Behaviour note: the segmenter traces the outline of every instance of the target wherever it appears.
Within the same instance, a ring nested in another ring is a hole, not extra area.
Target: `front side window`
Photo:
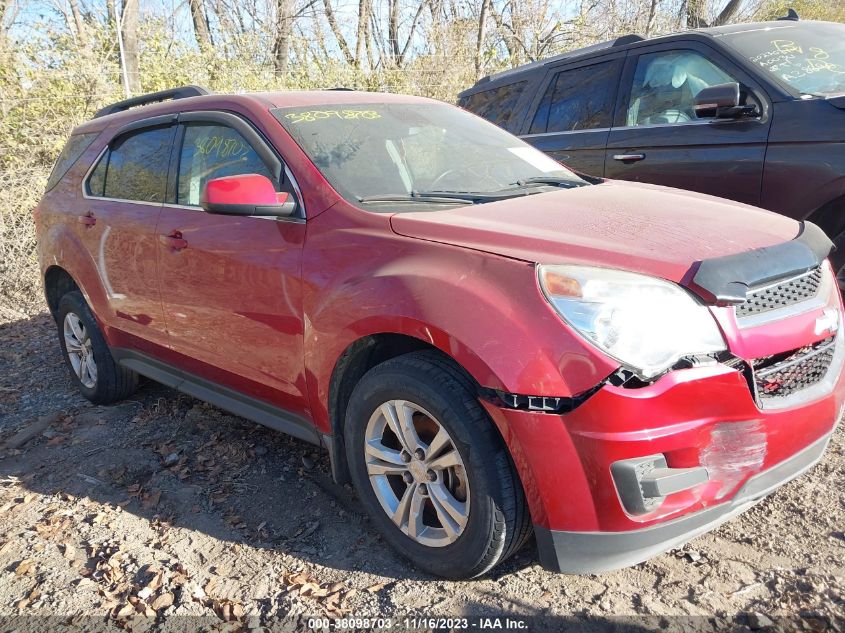
[[[562,132],[610,127],[614,100],[620,62],[612,60],[588,66],[563,71],[557,74],[546,91],[533,120],[529,133]]]
[[[773,74],[799,92],[806,94],[825,95],[845,92],[845,24],[814,22],[783,22],[764,29],[755,28],[724,34],[719,37],[750,61]]]
[[[694,107],[695,97],[703,88],[737,81],[699,53],[691,50],[679,50],[644,54],[638,58],[631,91],[626,120],[627,126],[637,126],[686,123],[697,120]]]
[[[159,127],[126,134],[113,141],[92,172],[86,184],[86,189],[89,195],[124,200],[161,203],[164,197],[173,133],[173,127]]]
[[[442,204],[441,200],[467,204],[478,197],[521,195],[542,184],[570,187],[585,185],[584,181],[543,153],[491,123],[458,108],[442,104],[372,104],[333,105],[317,109],[313,107],[279,108],[272,112],[337,191],[349,201],[374,211],[401,211]]]
[[[222,124],[187,124],[180,156],[177,197],[177,204],[192,206],[198,206],[203,188],[209,179],[246,174],[261,174],[274,181],[274,177],[254,148],[235,130]]]
[[[527,81],[520,81],[493,89],[476,93],[462,99],[459,105],[503,128],[509,129],[510,124],[518,123],[515,109]]]

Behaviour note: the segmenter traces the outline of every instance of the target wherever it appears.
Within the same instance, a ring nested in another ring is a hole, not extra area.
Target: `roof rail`
[[[133,107],[146,105],[168,100],[174,100],[191,97],[212,94],[207,89],[194,85],[188,85],[138,96],[114,103],[99,110],[95,113],[94,118],[98,118],[104,116],[127,110]]]
[[[514,68],[501,71],[481,78],[470,88],[461,93],[468,92],[477,86],[512,75],[519,74],[529,69],[549,65],[558,62],[576,58],[580,56],[595,52],[611,49],[618,46],[622,46],[642,41],[646,39],[636,34],[628,34],[617,38],[570,51],[547,58],[525,64]]]
[[[637,34],[628,34],[619,37],[613,41],[612,47],[621,46],[638,42],[643,41],[646,39]]]

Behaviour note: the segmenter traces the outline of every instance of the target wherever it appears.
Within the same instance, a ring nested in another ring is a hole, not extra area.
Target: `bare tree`
[[[189,0],[189,4],[192,20],[195,38],[201,50],[206,50],[212,46],[210,31],[205,11],[202,0]]]
[[[124,0],[121,15],[121,31],[123,40],[125,64],[129,91],[134,94],[141,92],[140,71],[140,52],[138,46],[139,14],[139,0]]]
[[[482,0],[478,21],[477,38],[475,56],[475,70],[477,78],[481,74],[482,60],[482,54],[484,43],[487,18],[490,8],[490,0]]]
[[[273,48],[274,56],[274,69],[277,76],[281,76],[286,74],[288,70],[290,51],[290,43],[293,31],[294,16],[293,11],[293,0],[276,0],[276,34]]]

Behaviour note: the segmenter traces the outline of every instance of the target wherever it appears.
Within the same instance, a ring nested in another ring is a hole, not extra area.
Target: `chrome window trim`
[[[831,289],[833,282],[833,276],[830,272],[829,267],[822,263],[822,279],[815,297],[780,308],[753,315],[742,317],[736,317],[736,321],[740,330],[758,327],[773,322],[790,318],[821,308],[825,307],[829,304]],[[751,289],[750,292],[757,292],[783,284],[788,283],[812,274],[812,270],[808,272]]]
[[[539,138],[551,136],[557,136],[563,134],[574,134],[592,132],[608,132],[614,128],[606,127],[599,128],[589,128],[574,130],[550,132],[527,134],[522,135],[519,137],[523,139],[528,138]]]

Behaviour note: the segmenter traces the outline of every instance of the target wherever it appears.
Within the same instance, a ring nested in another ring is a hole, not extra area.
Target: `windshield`
[[[272,112],[337,191],[349,201],[375,211],[418,210],[427,206],[435,208],[482,202],[545,191],[552,187],[580,186],[587,183],[541,152],[485,120],[457,108],[443,104],[374,104],[334,105],[318,110],[313,107],[278,108]]]
[[[803,23],[790,23],[786,22],[762,29],[758,28],[721,35],[724,40],[744,56],[779,78],[796,90],[804,94],[825,95],[845,92],[845,25],[825,22]]]

